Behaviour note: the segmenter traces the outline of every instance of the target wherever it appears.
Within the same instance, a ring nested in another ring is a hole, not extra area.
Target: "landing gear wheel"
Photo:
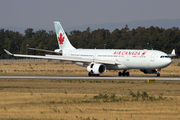
[[[91,71],[90,73],[89,71],[88,76],[92,76]]]
[[[126,76],[126,72],[124,70],[123,72],[123,76]]]
[[[88,76],[99,76],[99,74],[93,74],[90,72],[89,71]]]
[[[157,72],[156,77],[160,77],[160,73],[158,73]]]
[[[92,76],[99,76],[99,74],[92,74]]]
[[[125,71],[125,69],[122,73],[120,72],[119,71],[118,76],[130,76],[130,73]]]
[[[129,76],[130,75],[129,72],[126,72],[126,76]]]
[[[121,76],[122,75],[120,71],[118,74],[118,76]]]

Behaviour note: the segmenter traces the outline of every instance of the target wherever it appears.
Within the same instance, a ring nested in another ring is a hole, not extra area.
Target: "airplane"
[[[18,57],[40,58],[45,59],[49,59],[67,61],[71,61],[72,64],[75,64],[84,67],[86,67],[88,72],[88,76],[99,76],[99,75],[104,73],[108,70],[123,70],[123,72],[118,72],[118,76],[130,76],[130,73],[126,71],[132,69],[140,69],[143,73],[148,74],[155,74],[158,78],[160,75],[160,70],[170,65],[172,61],[170,57],[176,56],[174,48],[171,54],[167,54],[161,51],[155,50],[150,50],[144,49],[144,50],[122,49],[77,49],[71,45],[71,44],[63,28],[60,23],[61,22],[55,21],[54,22],[54,23],[57,39],[59,45],[59,49],[55,49],[54,51],[48,50],[39,49],[33,48],[29,48],[32,50],[36,50],[54,53],[58,54],[56,55],[46,55],[46,54],[43,56],[33,55],[13,54],[8,51],[5,48],[4,50],[7,54],[12,55]]]

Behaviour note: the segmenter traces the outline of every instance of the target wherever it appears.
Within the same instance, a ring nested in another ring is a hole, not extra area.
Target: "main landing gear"
[[[90,72],[89,71],[88,76],[99,76],[99,74],[93,74]]]
[[[125,69],[122,73],[120,72],[119,71],[118,76],[129,76],[130,74],[128,71],[127,73]]]

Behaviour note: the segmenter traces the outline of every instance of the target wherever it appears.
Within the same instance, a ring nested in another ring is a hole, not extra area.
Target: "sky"
[[[129,22],[129,21],[144,20],[169,19],[176,19],[180,18],[180,0],[0,0],[0,29],[4,27],[15,27],[38,28],[50,28],[54,29],[53,21],[60,21],[63,27],[66,28],[84,25],[89,24],[114,23]]]

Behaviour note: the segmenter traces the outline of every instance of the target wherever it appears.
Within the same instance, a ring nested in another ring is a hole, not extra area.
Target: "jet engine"
[[[87,67],[87,71],[91,73],[92,74],[102,74],[106,72],[106,66],[102,64],[97,64],[93,63],[91,64]]]
[[[157,73],[157,69],[140,69],[140,71],[146,74],[153,74]]]

